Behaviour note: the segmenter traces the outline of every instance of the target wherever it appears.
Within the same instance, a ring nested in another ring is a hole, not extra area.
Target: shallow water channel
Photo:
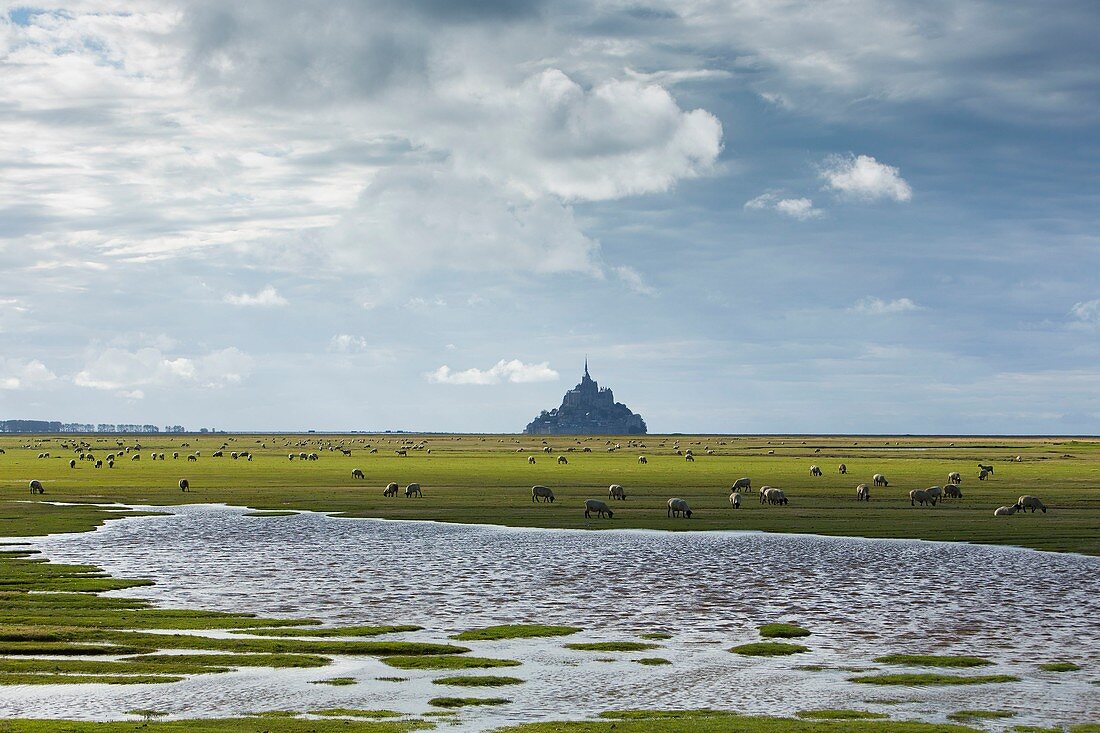
[[[986,724],[987,728],[1100,722],[1100,558],[961,544],[749,533],[545,530],[340,518],[310,512],[284,517],[247,517],[241,507],[183,506],[166,509],[171,515],[117,520],[93,532],[30,539],[52,561],[97,564],[115,576],[153,578],[157,585],[117,593],[154,600],[158,605],[321,619],[330,624],[418,624],[425,630],[383,638],[442,641],[453,632],[491,624],[531,622],[578,625],[586,631],[568,638],[462,643],[476,654],[521,660],[522,667],[480,671],[523,677],[527,684],[495,689],[446,688],[429,681],[448,672],[394,670],[372,658],[341,657],[330,667],[300,670],[251,670],[194,677],[178,683],[140,686],[21,686],[0,688],[0,717],[117,718],[134,707],[164,710],[176,717],[226,716],[257,711],[332,708],[383,708],[418,714],[429,710],[428,699],[439,695],[509,697],[511,705],[464,710],[451,730],[488,730],[506,723],[588,717],[606,709],[714,707],[756,714],[786,715],[813,708],[854,708],[886,713],[895,718],[939,721],[961,708],[1015,711],[1016,717]],[[875,665],[873,658],[887,653],[970,654],[991,658],[995,666],[946,673],[1018,675],[1020,682],[952,687],[883,687],[849,682],[853,668],[902,672],[923,670]],[[777,658],[744,657],[727,652],[730,646],[759,640],[757,624],[791,621],[810,628],[809,653]],[[655,630],[675,635],[658,649],[636,653],[593,653],[563,649],[565,642],[628,640]],[[1058,674],[1037,669],[1040,662],[1074,660],[1083,670]],[[338,676],[355,677],[360,683],[343,688],[309,683]],[[673,664],[643,667],[633,659],[662,656]],[[384,675],[409,678],[404,682],[379,681]]]

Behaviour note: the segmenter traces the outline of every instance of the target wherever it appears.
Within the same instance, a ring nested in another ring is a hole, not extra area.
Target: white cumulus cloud
[[[922,310],[922,307],[909,298],[902,298],[890,300],[885,300],[877,297],[869,296],[858,301],[849,309],[856,313],[871,315],[881,315],[892,314]]]
[[[502,359],[487,370],[472,368],[455,372],[446,365],[441,366],[436,370],[425,375],[428,381],[434,383],[464,385],[468,384],[479,385],[491,385],[503,382],[520,383],[555,381],[560,378],[558,372],[550,368],[548,363],[526,364],[518,359],[508,360]]]
[[[197,357],[169,356],[157,347],[148,347],[132,350],[110,347],[91,355],[83,369],[74,375],[72,381],[78,386],[95,389],[116,391],[131,398],[138,394],[144,394],[141,388],[159,388],[179,386],[220,387],[241,382],[252,371],[253,361],[249,355],[234,347],[211,352]]]
[[[653,296],[657,294],[657,290],[647,283],[641,274],[635,268],[625,265],[612,268],[615,275],[632,291],[640,295]]]
[[[246,293],[232,294],[226,294],[223,302],[242,307],[279,307],[287,305],[288,301],[278,293],[274,286],[268,285],[254,295]]]
[[[29,389],[43,386],[56,380],[56,375],[40,361],[35,359],[24,361],[13,359],[0,360],[0,389],[7,390],[14,390]]]
[[[744,208],[748,210],[773,210],[782,215],[801,220],[817,219],[825,213],[822,209],[814,207],[812,199],[803,197],[799,198],[781,198],[777,192],[768,191],[746,202]]]
[[[908,202],[912,196],[911,187],[901,176],[898,168],[881,163],[870,155],[832,155],[823,162],[820,175],[826,182],[826,188],[836,191],[851,198],[869,201],[883,199],[890,199],[900,202]]]

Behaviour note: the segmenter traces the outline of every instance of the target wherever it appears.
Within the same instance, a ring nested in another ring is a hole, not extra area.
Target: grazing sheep
[[[582,452],[587,453],[591,453],[592,451],[591,447],[584,447]]]
[[[732,508],[737,509],[741,507],[741,494],[734,492],[729,495],[729,500]]]
[[[767,455],[775,455],[775,451],[773,450],[768,450],[767,453]]]
[[[179,452],[173,452],[172,457],[173,455],[173,460],[175,460],[179,458]]]
[[[552,448],[550,446],[546,446],[542,449],[545,453],[549,454],[552,452]]]
[[[390,482],[385,489],[383,493],[383,497],[394,497],[397,495],[399,487],[396,482]]]
[[[1015,458],[1015,462],[1022,462],[1022,460],[1023,460],[1021,455],[1017,455]]]
[[[295,454],[288,454],[288,459],[289,461],[293,461],[295,458]]]
[[[944,494],[944,498],[951,498],[962,499],[962,492],[958,485],[954,484],[949,484],[943,487]]]
[[[131,460],[134,461],[139,461],[141,456],[137,453],[136,453],[131,456]]]
[[[69,463],[70,468],[73,469],[76,467],[76,461],[75,459],[71,459]]]
[[[555,496],[552,490],[548,487],[540,485],[536,485],[532,487],[532,502],[539,503],[542,499],[552,504],[555,500]]]
[[[30,494],[44,494],[45,492],[44,488],[41,482],[37,480],[32,480],[29,482]]]
[[[395,454],[402,457],[407,457],[408,453],[407,450],[403,449],[398,449],[400,450],[395,450]]]
[[[1008,516],[1013,515],[1019,511],[1019,507],[1018,503],[1013,505],[1000,507],[995,510],[994,516]]]
[[[682,516],[690,520],[693,513],[686,501],[680,498],[670,498],[667,503],[668,507],[665,517],[671,517]]]
[[[224,452],[221,450],[216,450],[218,451],[214,451],[211,455],[216,458],[224,456]]]
[[[811,476],[819,477],[823,475],[820,467],[816,465],[812,465],[809,470]]]
[[[694,455],[689,452],[684,456],[686,461],[690,462],[694,462],[696,460],[695,459]]]
[[[984,481],[990,475],[989,472],[984,469],[981,469],[978,476],[979,480]]]
[[[189,481],[186,479],[181,479],[178,483],[180,490],[184,492],[189,492]]]
[[[886,478],[883,474],[874,474],[873,479],[873,485],[877,486],[881,486],[888,487],[889,483]]]
[[[929,502],[933,506],[935,506],[936,502],[935,498],[929,495],[926,490],[918,489],[910,490],[909,494],[911,501],[911,506],[915,506],[918,502],[922,506]]]
[[[568,464],[568,459],[564,456],[558,456],[557,461],[558,464],[560,465],[564,464]]]
[[[419,497],[423,496],[421,488],[418,483],[411,483],[406,486],[405,492],[406,498],[410,498],[415,495]]]
[[[842,463],[838,465],[838,470],[841,475],[846,475],[847,473],[847,469],[846,464]]]
[[[609,519],[613,518],[614,513],[608,505],[604,501],[590,499],[585,501],[585,510],[584,515],[586,519],[591,518],[591,513],[595,512],[601,519],[605,514]]]
[[[231,459],[236,460],[240,457],[239,456],[238,452],[235,451],[230,454]]]
[[[762,503],[781,505],[787,505],[789,501],[781,489],[769,487],[762,497]]]
[[[1047,508],[1039,498],[1029,495],[1025,495],[1018,498],[1017,505],[1020,512],[1030,509],[1032,514],[1039,508],[1043,513],[1047,513]]]
[[[939,486],[932,486],[925,490],[928,495],[933,499],[933,505],[937,501],[942,500],[943,492],[942,488]]]
[[[743,489],[747,490],[751,490],[751,481],[750,477],[743,477],[736,480],[731,487],[731,492],[738,492]]]
[[[979,469],[986,471],[988,474],[993,475],[994,473],[994,469],[993,465],[984,465],[979,463],[978,465]]]
[[[191,454],[187,456],[187,460],[191,462],[197,462],[198,456],[193,454]],[[113,461],[109,461],[109,464],[113,465]]]
[[[529,456],[528,459],[528,463],[531,464],[535,464],[536,460],[534,456]]]
[[[309,455],[305,452],[299,452],[298,455],[299,460],[307,460],[308,456]]]
[[[641,464],[647,464],[647,457],[643,455],[638,457],[638,463]]]
[[[101,468],[103,464],[103,460],[96,460],[94,464],[94,468]],[[112,465],[113,467],[113,463],[112,461]]]
[[[609,499],[626,500],[625,488],[622,485],[614,484],[609,486],[609,492],[608,490]]]
[[[351,474],[353,478],[360,479],[365,479],[365,474],[361,469],[357,468],[352,470]]]
[[[309,453],[307,457],[308,460],[312,461],[316,461],[320,458],[319,457],[317,453]]]
[[[948,484],[957,485],[961,484],[962,478],[961,473],[956,471],[948,473]]]
[[[856,488],[857,501],[865,501],[869,502],[870,498],[870,493],[869,486],[865,483],[860,483]]]

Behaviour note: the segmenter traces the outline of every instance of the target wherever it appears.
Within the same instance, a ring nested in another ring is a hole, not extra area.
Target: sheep
[[[406,457],[409,455],[408,454],[407,450],[403,449],[397,449],[399,450],[395,450],[395,454],[401,457]]]
[[[680,498],[672,498],[667,501],[668,508],[666,514],[667,517],[683,516],[689,520],[693,513],[686,501]]]
[[[1015,458],[1015,462],[1022,462],[1022,460],[1023,460],[1021,455],[1017,455]]]
[[[568,459],[564,456],[558,456],[557,460],[557,464],[561,465],[566,464],[568,464]]]
[[[236,460],[238,459],[240,454],[238,452],[234,451],[230,454],[231,459]]]
[[[939,486],[933,486],[926,489],[927,494],[934,500],[934,502],[942,500],[943,492],[942,488]]]
[[[695,459],[694,455],[689,452],[684,456],[686,461],[690,462],[694,462],[696,460]]]
[[[813,476],[818,477],[822,476],[822,472],[819,466],[815,465],[812,465],[809,470],[810,475]]]
[[[869,486],[865,483],[860,483],[856,488],[857,501],[865,501],[869,502],[870,498],[870,493]]]
[[[29,482],[30,494],[44,494],[45,492],[44,488],[42,484],[39,480],[32,480]]]
[[[317,453],[309,453],[307,457],[308,460],[312,461],[316,461],[320,458],[319,457]]]
[[[981,469],[978,476],[979,480],[984,481],[988,477],[989,473],[989,472],[984,469]]]
[[[591,447],[587,447],[587,446],[583,448],[582,452],[587,453],[591,453],[592,451]]]
[[[295,455],[293,454],[288,454],[288,460],[292,462],[295,458]]]
[[[948,484],[957,485],[961,484],[962,478],[960,472],[955,471],[948,473]]]
[[[94,468],[101,468],[103,464],[103,460],[96,460],[94,464]],[[113,466],[113,461],[112,464]]]
[[[741,507],[741,494],[734,492],[729,495],[729,500],[732,508],[737,509]]]
[[[933,506],[935,506],[936,502],[935,498],[929,495],[926,490],[919,489],[915,489],[908,492],[911,500],[911,506],[915,506],[918,502],[922,506],[929,502]]]
[[[591,518],[591,513],[595,512],[601,519],[605,514],[609,519],[613,518],[614,513],[604,501],[590,499],[585,501],[585,506],[584,517],[587,519]]]
[[[773,449],[767,451],[767,455],[775,455],[775,451]]]
[[[785,494],[781,489],[769,487],[765,493],[762,500],[769,504],[787,505],[789,502]]]
[[[131,456],[131,460],[134,461],[139,461],[141,457],[139,453],[136,453]]]
[[[647,458],[647,457],[643,455],[638,457],[638,463],[644,465],[648,463]]]
[[[361,469],[357,468],[352,470],[351,474],[353,478],[360,479],[365,479],[365,474]]]
[[[305,452],[299,452],[298,455],[299,460],[307,460],[308,456],[309,455]]]
[[[532,465],[536,463],[536,460],[534,456],[529,456],[528,459],[528,463]]]
[[[543,500],[553,503],[555,500],[555,496],[552,490],[548,487],[540,485],[534,485],[531,490],[533,502],[538,503]]]
[[[873,486],[880,486],[888,487],[889,483],[885,476],[877,473],[873,477]]]
[[[184,479],[180,479],[178,483],[179,487],[182,492],[189,492],[189,482],[185,477]]]
[[[842,463],[838,465],[838,470],[841,475],[846,475],[847,473],[847,469],[846,464]]]
[[[944,498],[951,498],[962,499],[962,492],[958,485],[954,484],[949,484],[943,487],[944,494]]]
[[[76,465],[76,460],[74,459],[69,460],[69,465],[71,469],[75,469]]]
[[[410,498],[415,495],[419,497],[423,496],[421,488],[418,483],[411,483],[406,486],[405,492],[406,498]]]
[[[761,504],[765,503],[766,499],[766,494],[772,487],[767,485],[763,485],[759,490],[760,502]]]
[[[396,482],[390,482],[385,489],[383,493],[383,497],[394,497],[397,495],[399,487]]]
[[[731,487],[731,492],[738,492],[743,489],[747,490],[751,490],[751,481],[750,477],[743,477],[736,480]]]
[[[623,486],[618,484],[609,485],[609,492],[608,490],[609,499],[625,500],[626,498],[625,490]]]
[[[189,454],[187,457],[187,461],[192,462],[197,462],[198,458],[197,455],[193,454]],[[113,465],[113,461],[109,461],[109,464]]]
[[[978,465],[979,469],[986,471],[990,475],[994,474],[994,469],[993,465],[984,465],[979,463]]]
[[[552,452],[552,448],[550,446],[546,446],[542,449],[546,454],[550,454]]]
[[[1020,496],[1017,502],[1017,506],[1020,512],[1030,509],[1033,514],[1036,509],[1040,509],[1043,513],[1047,513],[1047,508],[1039,498],[1028,495]]]
[[[1013,515],[1019,511],[1019,504],[1012,504],[1014,505],[998,507],[995,511],[993,516],[1008,516]]]

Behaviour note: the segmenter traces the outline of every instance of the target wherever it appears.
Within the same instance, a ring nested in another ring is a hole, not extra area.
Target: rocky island
[[[595,434],[618,435],[632,435],[645,434],[648,429],[643,418],[629,409],[625,404],[615,402],[611,388],[599,388],[598,383],[590,377],[586,358],[582,380],[564,395],[561,407],[543,412],[525,427],[524,433],[529,435],[544,434],[588,435]]]

